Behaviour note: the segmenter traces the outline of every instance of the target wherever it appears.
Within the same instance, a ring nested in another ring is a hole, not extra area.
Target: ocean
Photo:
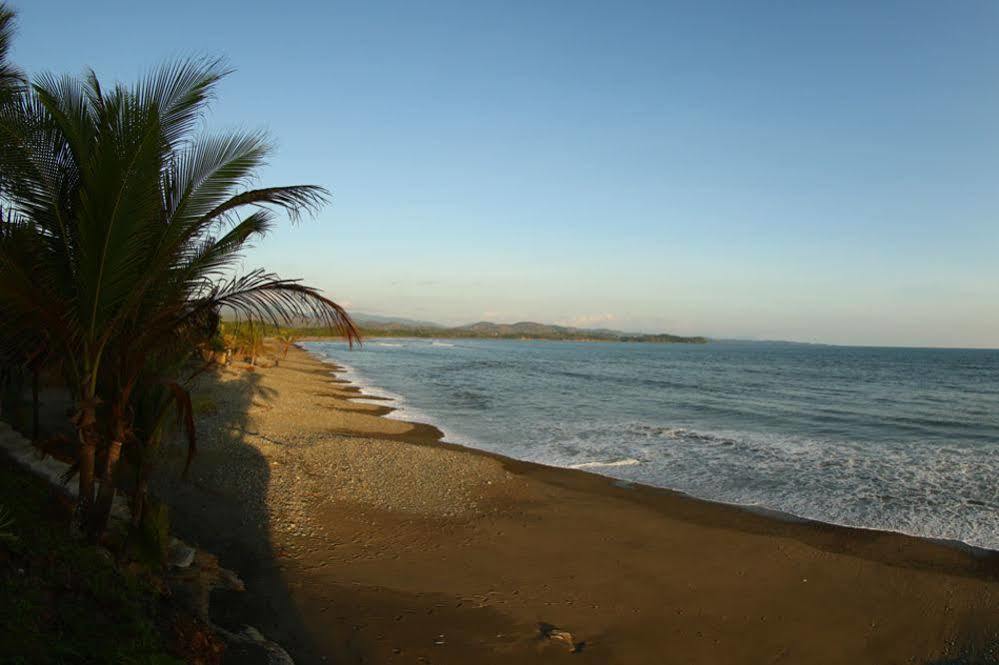
[[[699,345],[483,340],[371,339],[352,351],[341,342],[310,342],[305,345],[312,353],[347,367],[347,376],[369,394],[393,399],[394,418],[433,423],[445,432],[445,440],[543,464],[584,469],[619,479],[679,490],[700,498],[767,508],[825,522],[962,541],[971,545],[999,550],[999,351],[852,347],[746,342],[721,342]]]

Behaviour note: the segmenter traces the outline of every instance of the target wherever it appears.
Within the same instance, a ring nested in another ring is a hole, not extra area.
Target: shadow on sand
[[[155,494],[170,506],[172,530],[181,538],[217,556],[222,566],[235,572],[245,582],[246,592],[237,592],[219,589],[212,593],[210,610],[213,621],[232,632],[239,633],[251,625],[268,639],[281,645],[297,663],[325,662],[307,631],[284,578],[281,564],[282,554],[272,540],[267,502],[271,474],[268,461],[259,450],[244,440],[250,425],[250,408],[277,397],[275,391],[263,388],[259,374],[253,371],[241,371],[242,376],[225,381],[211,372],[202,377],[195,389],[199,447],[186,480],[181,478],[182,455],[176,450],[167,456],[154,484]],[[230,646],[225,656],[225,663],[267,662],[260,651],[250,653],[237,646]]]

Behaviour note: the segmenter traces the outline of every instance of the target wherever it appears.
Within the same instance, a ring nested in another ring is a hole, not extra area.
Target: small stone
[[[265,639],[261,633],[258,630],[251,626],[245,626],[243,632],[243,636],[250,640],[254,642],[260,643],[265,641]]]
[[[167,559],[169,565],[178,568],[188,568],[194,561],[196,550],[174,537],[171,541]]]
[[[539,623],[539,630],[542,637],[553,641],[560,642],[568,646],[574,652],[580,652],[586,644],[583,642],[575,642],[572,634],[567,631],[562,630],[551,624],[543,623]]]

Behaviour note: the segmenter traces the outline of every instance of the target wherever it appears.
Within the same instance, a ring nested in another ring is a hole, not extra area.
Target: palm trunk
[[[76,521],[78,526],[82,528],[87,524],[91,515],[94,501],[96,449],[96,433],[91,426],[80,430],[80,448],[78,456],[78,474],[79,478],[78,491],[78,498],[76,510]]]
[[[114,474],[120,457],[122,445],[121,441],[117,439],[110,442],[101,475],[101,481],[90,526],[90,537],[96,541],[103,535],[108,523],[115,495],[115,487]]]
[[[77,414],[74,419],[80,445],[78,453],[78,493],[74,524],[83,533],[87,533],[93,512],[95,481],[96,455],[99,437],[96,408],[97,398],[93,391],[85,387],[82,397],[79,401]]]
[[[78,494],[73,526],[82,533],[87,533],[93,511],[97,444],[100,436],[97,426],[97,406],[98,402],[93,362],[86,357],[83,366],[84,371],[77,402],[77,411],[73,419],[79,441],[78,460]]]
[[[149,479],[152,469],[151,459],[159,445],[160,439],[159,426],[157,426],[151,434],[144,440],[138,441],[137,479],[133,497],[132,514],[132,526],[137,528],[141,525],[144,511],[144,506],[148,492]]]
[[[39,423],[39,369],[34,369],[32,374],[32,395],[33,441],[37,442],[40,438]]]
[[[126,532],[125,539],[118,553],[119,559],[127,558],[131,539],[135,537],[143,522],[144,507],[148,491],[148,482],[149,470],[148,465],[142,460],[147,449],[139,451],[139,460],[137,464],[137,475],[132,497],[130,521],[130,527]]]
[[[90,536],[95,541],[99,540],[106,529],[110,515],[116,491],[115,482],[115,474],[121,454],[122,447],[126,434],[126,425],[124,417],[124,405],[127,401],[130,390],[126,388],[112,405],[110,410],[111,440],[108,446],[101,472],[100,485],[90,527],[91,531]]]
[[[147,475],[144,469],[140,469],[133,498],[131,522],[133,528],[137,528],[141,525],[145,502],[148,489],[148,480]]]

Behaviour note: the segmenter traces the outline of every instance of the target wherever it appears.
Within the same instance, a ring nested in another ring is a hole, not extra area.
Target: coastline
[[[514,462],[543,468],[585,472],[599,477],[617,487],[632,490],[642,489],[648,492],[661,492],[699,502],[737,509],[770,520],[789,523],[811,525],[818,528],[833,527],[855,531],[908,537],[952,548],[982,559],[996,558],[996,574],[999,575],[999,550],[979,546],[957,539],[931,537],[902,531],[842,523],[815,519],[760,504],[746,504],[701,497],[679,489],[617,478],[600,472],[596,469],[622,465],[622,461],[604,462],[589,462],[567,467],[527,461],[464,444],[447,441],[449,435],[446,430],[435,424],[431,416],[415,411],[410,407],[384,406],[383,417],[432,428],[426,436],[415,437],[412,442],[422,444],[447,444],[472,454],[483,454],[507,463]],[[403,398],[375,386],[354,367],[342,362],[319,357],[308,349],[302,349],[314,359],[329,366],[332,376],[342,376],[352,386],[358,388],[358,397],[349,398],[356,403],[392,401],[397,403]],[[393,339],[388,337],[374,339]]]
[[[233,620],[254,615],[301,662],[436,662],[544,662],[570,655],[566,645],[541,637],[539,623],[565,629],[586,646],[572,658],[592,663],[940,662],[995,636],[999,620],[999,556],[901,534],[813,522],[760,509],[706,501],[666,489],[623,483],[588,471],[543,466],[445,442],[434,425],[386,418],[392,409],[336,375],[336,366],[295,348],[281,367],[233,374],[218,386],[219,400],[236,391],[231,383],[247,381],[255,385],[239,434],[217,440],[260,455],[264,472],[262,526],[243,530],[191,489],[187,507],[178,510],[178,525],[207,548],[220,547],[223,564],[236,567],[247,581],[248,596],[221,603]],[[200,490],[227,494],[226,473],[213,477],[212,460],[233,457],[206,444],[193,469]],[[232,432],[233,414],[226,411],[199,426]],[[264,551],[254,550],[253,538],[266,540]]]
[[[556,468],[583,470],[603,476],[614,482],[628,486],[639,486],[655,490],[664,490],[696,500],[734,507],[782,521],[809,523],[890,534],[896,534],[926,540],[959,549],[978,557],[999,556],[999,548],[982,545],[959,538],[908,531],[904,529],[852,523],[802,514],[760,503],[749,503],[698,495],[682,489],[629,478],[617,477],[602,470],[641,463],[632,457],[606,461],[592,461],[569,465],[560,465],[538,460],[538,465]],[[365,396],[356,398],[357,403],[367,400],[391,401],[393,405],[384,415],[390,419],[433,425],[442,435],[440,439],[449,443],[463,442],[457,445],[476,453],[490,453],[488,446],[480,446],[474,437],[443,427],[436,418],[412,406],[407,398],[379,386],[359,369],[338,358],[332,359],[301,345],[312,357],[330,366],[333,373],[359,388]],[[365,342],[383,342],[408,338],[398,337],[368,337]],[[495,453],[499,458],[528,461],[499,452]],[[317,338],[302,339],[303,342],[328,341],[335,338]],[[559,342],[563,340],[538,340]]]

